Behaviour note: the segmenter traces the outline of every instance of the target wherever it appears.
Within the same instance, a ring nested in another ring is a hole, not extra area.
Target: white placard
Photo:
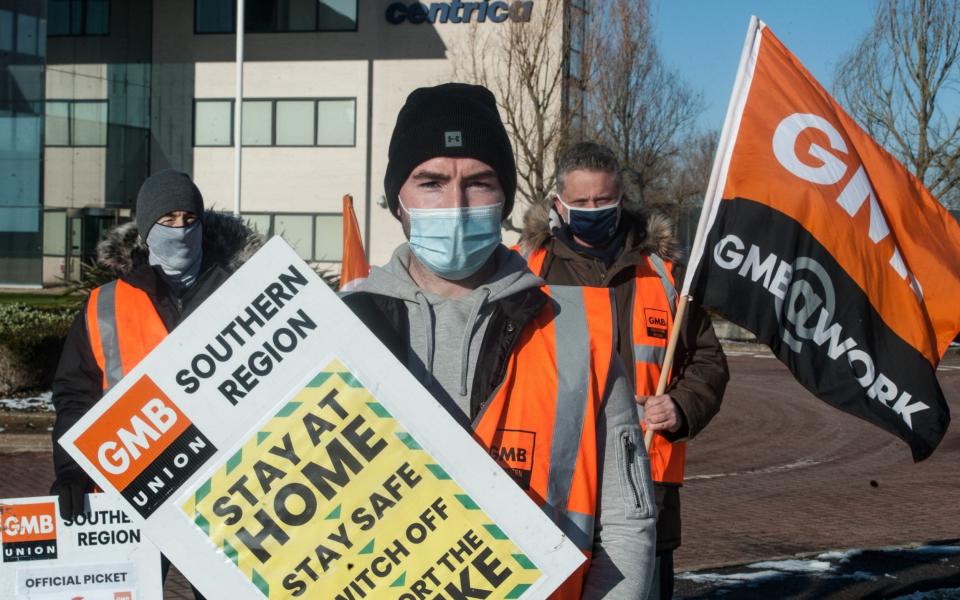
[[[130,502],[148,535],[199,590],[210,598],[323,597],[350,599],[446,597],[468,586],[505,598],[546,598],[585,558],[499,466],[485,453],[284,241],[273,238],[101,400],[60,442],[103,489],[115,490]]]
[[[0,548],[2,555],[0,566],[0,600],[73,600],[81,597],[85,600],[162,600],[160,552],[141,532],[140,525],[127,515],[128,508],[121,498],[108,494],[89,494],[87,499],[86,511],[75,519],[64,520],[60,517],[57,497],[37,497],[0,500]]]

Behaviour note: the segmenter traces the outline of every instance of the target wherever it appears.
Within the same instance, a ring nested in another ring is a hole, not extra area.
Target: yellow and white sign
[[[118,491],[130,504],[148,534],[196,587],[209,598],[455,599],[468,597],[545,598],[583,562],[583,555],[365,327],[283,241],[275,237],[117,385],[63,440],[64,447],[102,487]]]
[[[311,381],[258,430],[180,507],[266,596],[315,596],[323,590],[347,598],[361,598],[380,592],[398,598],[433,598],[449,587],[452,595],[468,587],[500,597],[517,598],[542,576],[540,571],[436,461],[358,381],[343,365],[335,361],[318,372]]]

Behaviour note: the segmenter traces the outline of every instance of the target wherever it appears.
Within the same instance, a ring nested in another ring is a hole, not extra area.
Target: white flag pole
[[[236,82],[233,129],[234,133],[234,159],[235,166],[234,181],[235,187],[233,213],[235,217],[240,217],[241,211],[241,173],[242,139],[241,139],[243,84],[244,29],[244,0],[237,0],[236,9],[236,56],[235,60],[236,70]]]
[[[750,20],[730,101],[721,133],[692,248],[690,260],[685,271],[682,289],[655,394],[660,395],[665,393],[673,363],[677,344],[690,299],[690,289],[693,275],[698,267],[703,255],[706,236],[715,219],[723,191],[723,187],[745,104],[749,91],[760,43],[759,33],[765,25],[753,15]],[[645,446],[649,451],[654,431],[648,427],[645,433]]]
[[[681,293],[684,297],[689,295],[693,276],[702,258],[706,236],[714,221],[722,198],[723,188],[736,139],[744,107],[752,81],[755,64],[760,42],[759,33],[766,26],[752,15],[749,23],[737,73],[720,137],[693,244],[690,259],[685,274]]]

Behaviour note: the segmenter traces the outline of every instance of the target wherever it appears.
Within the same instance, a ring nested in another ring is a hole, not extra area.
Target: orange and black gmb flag
[[[949,425],[949,410],[935,376],[937,364],[960,328],[960,226],[922,184],[853,121],[762,22],[752,19],[703,210],[684,292],[748,329],[772,349],[807,389],[834,407],[864,419],[904,439],[917,461],[932,454]]]

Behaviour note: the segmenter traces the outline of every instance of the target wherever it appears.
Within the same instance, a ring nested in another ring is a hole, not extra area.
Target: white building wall
[[[386,2],[360,0],[358,32],[248,34],[245,38],[244,94],[245,98],[356,97],[356,146],[352,148],[319,148],[245,147],[243,151],[242,211],[256,212],[340,212],[343,193],[354,194],[356,212],[372,264],[383,264],[403,238],[399,224],[384,206],[383,181],[390,137],[398,112],[411,90],[450,81],[454,72],[451,56],[466,54],[471,24],[388,24],[384,16]],[[193,34],[193,0],[166,0],[155,8],[154,33],[154,63],[159,67],[193,62],[193,98],[232,98],[234,94],[234,34]],[[192,148],[192,174],[210,206],[230,211],[233,204],[233,148]],[[369,154],[367,150],[368,82],[372,79],[372,116]],[[509,25],[488,23],[480,25],[497,35]],[[369,199],[367,195],[368,155],[370,163]],[[505,240],[512,243],[516,236],[507,234]],[[155,96],[164,90],[153,89]]]

